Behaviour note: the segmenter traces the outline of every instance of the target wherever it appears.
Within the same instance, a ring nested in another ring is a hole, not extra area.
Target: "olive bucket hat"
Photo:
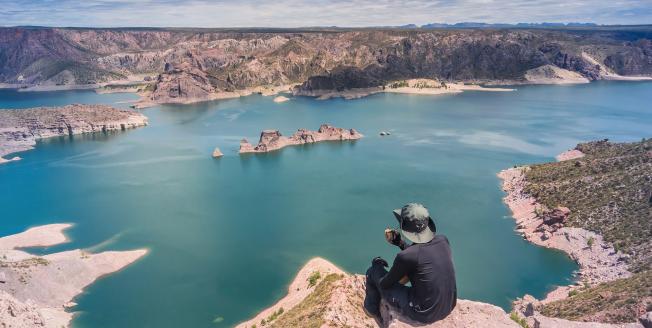
[[[393,212],[399,224],[402,234],[408,239],[414,243],[426,243],[431,241],[435,237],[436,228],[433,220],[432,220],[428,211],[422,204],[414,203],[410,203],[399,209],[395,209]]]

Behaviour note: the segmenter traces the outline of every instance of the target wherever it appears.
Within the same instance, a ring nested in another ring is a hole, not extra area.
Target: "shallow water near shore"
[[[565,254],[531,245],[517,235],[495,173],[514,165],[555,160],[554,156],[582,141],[606,138],[616,141],[632,141],[652,136],[652,82],[601,82],[572,86],[518,86],[516,92],[467,92],[456,95],[433,96],[382,94],[351,101],[337,99],[322,101],[302,97],[275,104],[272,97],[253,96],[193,105],[156,107],[144,111],[151,125],[124,133],[88,135],[44,140],[33,150],[18,154],[24,160],[0,165],[0,236],[19,232],[30,226],[69,221],[76,225],[68,231],[71,243],[37,251],[50,252],[82,247],[93,251],[147,248],[152,252],[137,263],[90,286],[79,299],[74,327],[227,327],[244,320],[283,296],[296,271],[311,257],[321,256],[350,272],[363,273],[374,256],[383,256],[391,262],[396,251],[383,240],[383,228],[396,225],[391,210],[412,201],[425,203],[435,218],[439,232],[448,236],[453,249],[460,297],[509,307],[510,301],[526,293],[541,297],[555,285],[570,283],[576,266]],[[341,127],[354,127],[367,136],[356,142],[333,142],[287,148],[274,153],[243,156],[236,154],[240,138],[256,141],[260,130],[275,128],[287,135],[302,127],[316,129],[325,122]],[[0,90],[0,108],[17,108],[74,103],[105,103],[126,108],[134,94],[98,95],[91,91],[32,93]],[[226,155],[220,159],[210,158],[216,145]],[[391,131],[392,136],[378,137],[381,130]]]

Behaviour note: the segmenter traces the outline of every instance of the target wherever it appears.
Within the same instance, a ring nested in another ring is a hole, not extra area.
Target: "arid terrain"
[[[652,31],[646,26],[626,28],[576,29],[466,29],[456,30],[344,29],[284,30],[160,29],[0,28],[0,82],[6,86],[37,90],[69,88],[99,88],[105,92],[124,90],[141,92],[144,104],[161,103],[183,103],[237,96],[254,92],[270,92],[266,88],[284,86],[270,93],[286,90],[293,85],[299,94],[327,90],[333,91],[382,87],[392,82],[406,79],[425,78],[439,81],[494,84],[515,83],[578,83],[602,79],[648,78],[652,76]]]

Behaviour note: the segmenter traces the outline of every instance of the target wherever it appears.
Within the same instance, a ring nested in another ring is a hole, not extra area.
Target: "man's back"
[[[398,254],[390,271],[380,282],[381,288],[389,288],[395,283],[398,276],[408,275],[412,286],[409,290],[410,307],[413,313],[408,313],[409,316],[422,322],[433,322],[445,318],[455,307],[457,298],[455,274],[448,239],[442,235],[436,235],[434,239],[427,243],[419,244],[414,244],[402,251]]]

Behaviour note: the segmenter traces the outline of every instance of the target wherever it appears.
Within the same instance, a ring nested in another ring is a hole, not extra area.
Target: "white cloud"
[[[636,24],[652,22],[652,3],[648,0],[578,0],[574,1],[556,0],[531,1],[527,0],[436,0],[432,1],[418,0],[399,1],[383,0],[326,1],[322,0],[246,0],[238,1],[180,0],[176,1],[166,0],[91,0],[83,1],[61,0],[0,0],[0,24],[7,26],[22,25],[71,26],[95,26],[100,27],[119,26],[202,27],[238,27],[249,26],[272,27],[339,26],[366,26],[416,24],[439,22],[451,23],[469,21],[498,22],[594,22],[606,24]]]

